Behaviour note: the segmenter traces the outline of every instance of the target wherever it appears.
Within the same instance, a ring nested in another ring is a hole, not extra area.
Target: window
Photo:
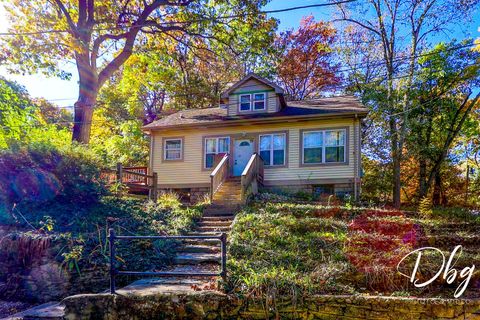
[[[303,163],[306,164],[331,163],[340,163],[345,162],[345,145],[346,129],[341,129],[339,130],[307,131],[303,133]]]
[[[230,141],[230,137],[217,137],[213,138],[205,138],[205,168],[212,168],[215,163],[215,155],[220,154],[229,153]]]
[[[325,131],[325,162],[345,162],[345,130],[336,130],[334,131]]]
[[[181,160],[182,158],[182,146],[183,142],[182,139],[165,139],[164,142],[164,160]]]
[[[250,111],[265,110],[266,106],[266,94],[264,93],[255,93],[253,94],[241,94],[239,99],[240,103],[239,107],[240,111]]]
[[[265,108],[265,93],[261,93],[257,94],[254,94],[254,110],[264,110]]]
[[[286,136],[283,132],[282,134],[274,134],[260,135],[260,145],[259,147],[260,151],[260,155],[264,161],[264,164],[268,166],[279,166],[285,164],[285,156]]]
[[[249,94],[245,94],[247,95],[240,95],[240,111],[249,111],[251,108],[251,95]]]
[[[319,163],[323,162],[323,134],[322,130],[317,132],[305,132],[303,138],[303,159],[304,163]]]

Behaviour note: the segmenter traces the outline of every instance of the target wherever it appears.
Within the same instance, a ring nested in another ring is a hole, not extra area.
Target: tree
[[[284,88],[289,99],[296,100],[319,97],[323,91],[330,87],[339,83],[340,79],[338,74],[339,64],[334,62],[334,51],[333,46],[336,39],[336,31],[332,25],[321,21],[315,22],[313,16],[303,17],[297,31],[290,30],[279,34],[275,42],[275,47],[278,53],[274,58],[279,62],[276,68],[278,80]]]
[[[380,60],[376,61],[376,66],[384,71],[378,82],[385,88],[385,96],[376,102],[378,109],[382,114],[387,125],[393,174],[393,202],[395,207],[400,207],[401,191],[401,165],[408,128],[408,116],[411,105],[411,96],[410,89],[415,77],[418,66],[418,55],[426,46],[430,37],[458,21],[458,17],[468,18],[474,10],[471,9],[477,5],[478,1],[459,2],[454,0],[414,0],[410,1],[394,0],[370,0],[362,2],[354,2],[347,4],[339,4],[338,9],[339,18],[335,20],[345,22],[349,27],[353,25],[361,29],[369,35],[369,41],[376,44],[382,55]]]
[[[480,54],[470,50],[464,51],[452,50],[459,46],[458,42],[448,44],[440,44],[419,59],[421,69],[414,82],[411,90],[412,94],[411,107],[408,120],[411,133],[408,137],[408,150],[412,153],[419,163],[419,170],[418,174],[419,184],[418,195],[420,199],[428,195],[430,188],[434,185],[433,198],[433,204],[439,204],[441,187],[441,168],[456,140],[469,120],[472,113],[480,99],[480,93],[473,95],[473,89],[480,84]],[[471,41],[462,44],[472,44]]]
[[[41,115],[41,108],[29,95],[24,87],[0,77],[0,149],[9,149],[19,145],[23,145],[35,142],[40,142],[52,145],[62,145],[66,143],[65,139],[68,133],[66,130],[62,129],[55,124],[46,123]]]
[[[254,30],[266,17],[259,13],[259,8],[265,4],[265,0],[232,1],[190,0],[171,0],[94,2],[94,0],[53,0],[37,0],[33,1],[15,0],[5,6],[11,22],[10,30],[18,34],[5,40],[8,47],[0,61],[5,60],[16,66],[16,70],[32,72],[41,70],[47,74],[69,77],[61,68],[63,62],[74,60],[76,64],[79,78],[79,93],[74,112],[73,139],[88,144],[90,135],[93,112],[100,89],[128,59],[134,51],[137,45],[141,45],[148,41],[146,34],[153,35],[159,39],[171,38],[180,41],[182,37],[197,38],[207,41],[216,41],[227,47],[233,40],[238,29]],[[234,13],[233,18],[227,18]]]

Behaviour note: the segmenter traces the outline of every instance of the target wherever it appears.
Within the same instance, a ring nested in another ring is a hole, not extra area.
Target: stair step
[[[219,248],[220,248],[221,244],[222,243],[218,240],[214,239],[187,239],[183,240],[183,242],[188,245],[199,246],[215,246]]]
[[[224,222],[228,221],[229,222],[233,221],[235,216],[232,214],[228,214],[230,215],[223,215],[209,216],[205,216],[205,215],[201,218],[200,223],[206,222],[204,223],[219,222]]]
[[[190,232],[189,232],[185,235],[192,236],[220,236],[222,232],[223,231],[192,231]]]
[[[233,221],[228,221],[222,220],[218,221],[214,220],[206,220],[198,223],[198,227],[217,227],[215,226],[224,227],[230,227],[232,222]]]
[[[190,253],[219,253],[221,249],[220,248],[219,246],[205,245],[186,245],[180,249],[179,252]]]
[[[196,228],[197,231],[206,232],[227,232],[231,230],[230,226],[201,226]]]
[[[216,254],[202,253],[190,253],[186,254],[180,254],[175,257],[175,263],[178,264],[199,264],[209,262],[220,262],[221,258],[220,255]]]
[[[211,211],[207,212],[204,212],[203,218],[214,217],[228,217],[229,219],[233,219],[234,217],[234,211],[229,212],[223,211]]]

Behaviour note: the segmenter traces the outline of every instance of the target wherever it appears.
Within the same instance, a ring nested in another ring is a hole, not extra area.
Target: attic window
[[[252,111],[265,110],[266,106],[266,94],[264,93],[254,93],[252,94],[241,94],[239,97],[239,111],[243,112],[248,111]]]

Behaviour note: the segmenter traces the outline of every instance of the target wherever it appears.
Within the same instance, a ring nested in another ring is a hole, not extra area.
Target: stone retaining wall
[[[66,308],[66,319],[198,319],[318,319],[373,320],[392,319],[396,320],[407,319],[457,319],[480,320],[480,300],[415,299],[411,298],[376,297],[354,296],[314,296],[295,303],[290,299],[276,301],[266,305],[265,301],[242,299],[212,291],[204,291],[184,294],[169,294],[143,295],[138,292],[134,294],[121,294],[114,296],[106,294],[72,296],[64,300]]]

